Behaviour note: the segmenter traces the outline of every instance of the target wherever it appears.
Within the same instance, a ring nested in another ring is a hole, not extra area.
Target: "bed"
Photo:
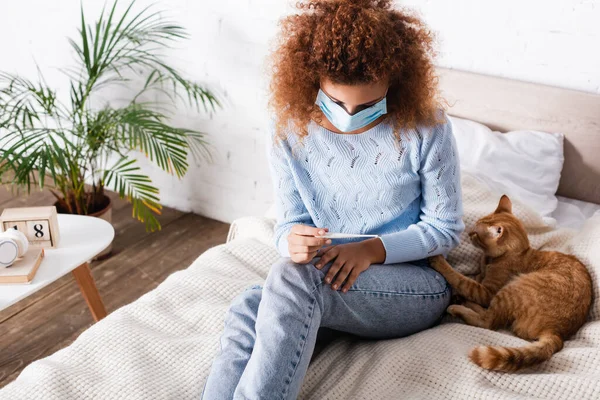
[[[299,397],[303,399],[421,399],[442,398],[465,399],[595,399],[600,397],[600,289],[597,280],[600,276],[600,157],[600,96],[453,70],[439,69],[441,90],[450,103],[450,115],[477,121],[502,131],[525,128],[564,133],[564,163],[557,192],[557,205],[550,216],[556,222],[552,226],[530,207],[517,199],[514,212],[524,220],[534,247],[559,249],[582,257],[594,278],[595,301],[588,322],[574,338],[566,342],[565,349],[543,364],[519,375],[483,371],[467,360],[468,350],[478,344],[521,345],[526,343],[504,331],[494,332],[465,325],[447,315],[439,326],[405,338],[375,341],[325,331],[321,335]],[[271,212],[264,215],[240,218],[232,223],[226,243],[208,250],[186,269],[172,274],[158,287],[132,303],[117,310],[81,334],[71,345],[27,366],[16,380],[0,391],[0,399],[198,399],[212,361],[218,350],[224,315],[232,298],[247,286],[263,283],[270,265],[279,257],[272,242],[274,221]],[[464,173],[463,192],[467,226],[493,206],[498,197],[474,175]],[[461,246],[451,257],[454,266],[466,273],[474,273],[474,249]]]

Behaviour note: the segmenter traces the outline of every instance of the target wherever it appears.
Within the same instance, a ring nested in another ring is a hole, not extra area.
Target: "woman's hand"
[[[323,245],[332,243],[330,239],[322,238],[316,238],[315,236],[324,235],[328,230],[328,228],[319,228],[301,224],[296,224],[291,228],[287,238],[290,257],[295,263],[305,264],[312,260],[316,255],[318,250],[322,248]]]
[[[381,263],[385,261],[385,249],[380,239],[375,238],[357,242],[335,245],[324,248],[316,253],[322,258],[315,265],[316,268],[320,269],[329,262],[335,259],[328,272],[325,278],[325,282],[330,284],[333,280],[332,289],[336,290],[346,281],[341,290],[346,293],[360,274],[367,269],[374,263]]]

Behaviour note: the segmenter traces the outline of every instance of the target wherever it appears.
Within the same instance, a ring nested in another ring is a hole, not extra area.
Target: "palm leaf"
[[[161,228],[157,220],[155,214],[160,214],[162,207],[159,202],[159,191],[156,187],[152,186],[150,178],[140,173],[141,168],[135,164],[137,160],[124,157],[119,160],[113,167],[105,171],[103,178],[103,185],[112,189],[119,193],[120,197],[125,199],[133,205],[133,216],[142,222],[146,222],[146,228],[151,231]]]
[[[34,127],[36,123],[40,121],[40,116],[49,116],[57,118],[61,117],[55,92],[41,83],[37,84],[21,77],[0,72],[0,114],[0,129],[14,126],[24,129]]]
[[[130,148],[139,150],[162,169],[175,175],[180,178],[186,173],[189,166],[187,161],[188,149],[188,136],[196,132],[173,127],[164,122],[165,116],[159,112],[147,109],[135,104],[122,110],[119,122],[123,144]]]

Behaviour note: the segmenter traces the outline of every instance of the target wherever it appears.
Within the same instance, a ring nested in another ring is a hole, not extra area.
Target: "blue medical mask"
[[[365,109],[353,115],[348,114],[345,109],[330,98],[320,89],[319,89],[315,103],[319,106],[322,111],[329,121],[338,129],[343,132],[348,132],[356,130],[366,126],[381,116],[387,113],[386,101],[386,97]]]

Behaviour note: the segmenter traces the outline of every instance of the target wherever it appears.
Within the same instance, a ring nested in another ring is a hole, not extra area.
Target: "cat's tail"
[[[479,346],[472,349],[469,355],[470,359],[476,364],[485,369],[508,372],[514,372],[527,367],[533,366],[549,359],[555,353],[559,351],[563,348],[563,339],[558,335],[552,332],[542,333],[537,341],[523,347],[512,348],[506,347]]]

